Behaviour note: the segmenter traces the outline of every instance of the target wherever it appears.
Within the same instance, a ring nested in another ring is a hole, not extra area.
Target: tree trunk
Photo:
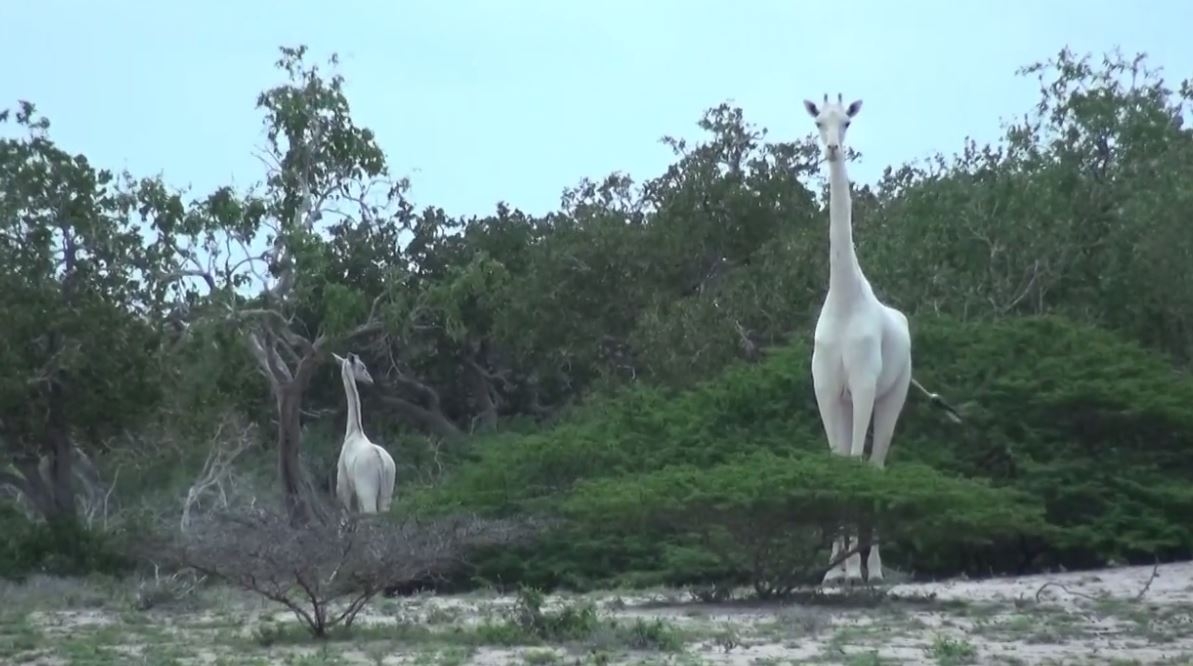
[[[67,429],[62,389],[57,380],[50,381],[47,421],[45,432],[45,445],[50,456],[49,477],[48,481],[52,499],[52,515],[46,515],[47,521],[73,521],[77,519],[73,473],[74,454]]]
[[[487,432],[495,429],[498,422],[498,407],[491,382],[484,374],[480,365],[475,361],[467,364],[466,371],[470,381],[470,386],[476,412],[473,418],[473,424],[472,431],[477,432]]]
[[[301,462],[301,419],[302,389],[295,380],[281,387],[277,397],[278,419],[278,436],[277,440],[279,472],[282,484],[284,504],[292,523],[303,525],[322,520],[324,516],[317,499],[303,472]]]
[[[50,477],[48,481],[54,501],[54,517],[47,516],[47,520],[75,521],[78,517],[75,502],[75,493],[73,481],[73,469],[74,457],[69,432],[61,373],[56,361],[52,361],[49,377],[47,418],[45,433],[45,444],[50,454]],[[69,309],[74,301],[75,284],[78,277],[76,270],[78,245],[69,224],[63,219],[59,226],[63,236],[63,275],[61,292],[64,303]],[[50,347],[53,359],[66,348],[68,341],[61,330],[53,330],[50,335]]]

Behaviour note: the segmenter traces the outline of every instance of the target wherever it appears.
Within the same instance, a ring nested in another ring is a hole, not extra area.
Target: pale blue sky
[[[306,43],[317,61],[338,50],[356,119],[375,130],[396,174],[412,177],[414,203],[441,205],[451,214],[487,214],[500,199],[535,214],[556,208],[562,188],[621,169],[640,180],[658,174],[672,158],[658,139],[665,134],[693,137],[702,111],[726,99],[742,106],[747,119],[784,140],[807,134],[813,128],[799,100],[839,92],[866,102],[849,140],[866,157],[853,171],[854,180],[872,183],[886,165],[957,149],[966,135],[989,141],[1000,134],[1000,120],[1022,113],[1037,99],[1034,80],[1014,76],[1015,67],[1052,55],[1066,44],[1080,52],[1122,47],[1125,52],[1147,51],[1173,82],[1193,74],[1193,3],[1188,0],[1072,0],[932,1],[626,0],[418,0],[321,2],[269,0],[197,2],[6,0],[0,10],[0,103],[6,107],[25,97],[52,119],[54,138],[68,151],[85,153],[99,166],[130,169],[136,176],[163,173],[169,183],[205,191],[230,182],[244,186],[263,175],[252,151],[262,140],[256,93],[282,80],[273,66],[278,46]]]

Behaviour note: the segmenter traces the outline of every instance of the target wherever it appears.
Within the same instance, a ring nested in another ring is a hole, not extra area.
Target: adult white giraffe
[[[355,353],[349,353],[347,358],[332,354],[339,365],[347,401],[348,411],[345,436],[337,464],[336,494],[343,507],[351,512],[354,500],[361,513],[383,513],[389,511],[395,483],[395,464],[389,453],[383,448],[371,442],[365,434],[362,427],[360,401],[356,383],[373,384],[373,380],[365,365]]]
[[[880,302],[860,267],[852,240],[851,195],[845,163],[845,136],[852,120],[862,107],[861,99],[843,107],[841,95],[831,104],[826,93],[822,106],[805,100],[806,111],[815,119],[830,171],[830,273],[828,290],[815,329],[811,368],[817,403],[832,453],[860,457],[864,454],[865,437],[873,416],[873,443],[870,462],[882,469],[912,378],[911,341],[907,318],[903,313]],[[862,581],[860,554],[856,551],[826,573],[823,584],[837,583],[843,576],[849,584]],[[876,529],[867,558],[867,580],[880,581],[883,576]],[[858,538],[856,527],[851,525],[845,534],[834,539],[829,562],[836,560],[842,551],[853,548]]]

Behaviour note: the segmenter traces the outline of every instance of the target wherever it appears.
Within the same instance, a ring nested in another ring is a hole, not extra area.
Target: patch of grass
[[[425,613],[425,622],[428,624],[450,624],[456,622],[461,618],[462,612],[459,608],[448,608],[437,606],[433,606]]]
[[[522,654],[523,663],[529,666],[548,666],[562,661],[560,655],[551,650],[540,650],[531,650]]]
[[[969,630],[991,639],[1003,641],[1020,641],[1031,644],[1061,644],[1093,636],[1094,628],[1088,624],[1088,615],[1081,613],[1074,613],[1058,608],[1035,606],[1028,610],[1021,610],[1014,614],[1004,614],[981,619],[975,622]]]
[[[595,606],[590,602],[565,605],[562,609],[554,612],[544,611],[542,607],[544,598],[541,592],[533,589],[523,588],[519,592],[508,622],[523,631],[544,641],[557,642],[563,640],[574,640],[589,635],[596,629],[598,622]]]
[[[349,640],[357,645],[375,643],[386,645],[397,643],[406,646],[451,646],[418,661],[453,666],[466,660],[479,645],[534,646],[559,645],[584,648],[589,654],[629,651],[679,652],[689,637],[664,620],[636,620],[628,621],[599,617],[590,602],[572,602],[550,611],[542,610],[541,599],[535,592],[524,593],[504,617],[483,622],[473,627],[450,624],[435,624],[404,622],[355,626],[349,629],[339,628],[320,641],[313,639],[298,623],[263,621],[252,631],[249,642],[253,647],[291,647]],[[538,650],[529,659],[545,660],[554,651]],[[244,644],[245,638],[228,636],[229,640]],[[379,663],[378,657],[370,654],[370,658]]]
[[[181,610],[196,610],[201,604],[199,594],[203,580],[195,574],[183,572],[168,576],[145,577],[138,581],[131,595],[130,604],[135,610],[142,611],[157,608],[169,608]]]
[[[571,602],[552,612],[542,609],[543,597],[537,590],[523,589],[504,620],[482,623],[476,630],[477,638],[482,642],[501,645],[537,645],[547,643],[561,643],[584,644],[597,649],[619,649],[665,651],[679,651],[685,642],[685,635],[661,619],[650,621],[639,619],[629,623],[599,617],[591,601]]]
[[[730,625],[725,625],[718,630],[714,638],[715,644],[722,649],[723,652],[727,653],[740,646],[740,638],[735,628]]]
[[[293,622],[275,622],[263,620],[251,633],[251,642],[261,647],[314,645],[339,642],[394,641],[417,644],[432,644],[446,642],[478,643],[475,635],[471,636],[468,630],[457,627],[441,631],[434,630],[424,625],[402,622],[392,625],[366,625],[334,628],[322,639],[313,638],[305,627]]]
[[[670,652],[676,652],[682,649],[685,642],[683,634],[671,625],[660,619],[649,621],[639,618],[629,625],[614,625],[625,638],[625,646],[635,650],[650,650]]]
[[[32,611],[95,609],[113,608],[124,604],[129,597],[128,586],[117,579],[108,576],[98,575],[76,578],[42,575],[29,576],[19,583],[0,579],[0,599],[4,599],[5,612],[25,615]]]
[[[0,625],[0,658],[7,660],[22,654],[34,652],[41,646],[44,640],[42,632],[36,627],[30,624],[26,617],[12,622],[5,622]]]
[[[772,618],[761,621],[755,626],[759,634],[773,638],[796,637],[804,638],[818,635],[831,626],[831,614],[823,609],[812,606],[793,605],[781,608]]]
[[[433,659],[436,666],[463,666],[475,652],[475,648],[468,646],[451,646],[435,652]]]
[[[1132,634],[1144,637],[1151,643],[1163,644],[1173,642],[1186,632],[1188,626],[1193,620],[1193,608],[1186,604],[1178,604],[1165,607],[1121,599],[1105,599],[1099,601],[1095,606],[1098,612],[1104,616],[1111,617],[1133,624],[1135,628]]]
[[[933,657],[940,666],[957,666],[976,663],[977,651],[975,647],[967,641],[941,636],[936,639],[928,650],[929,654]]]
[[[181,643],[166,643],[149,643],[144,646],[142,653],[144,663],[165,666],[186,664],[193,656],[193,650]]]
[[[54,655],[67,659],[67,663],[104,664],[115,664],[128,657],[117,650],[113,644],[112,637],[104,632],[89,632],[60,637],[54,644]]]
[[[310,654],[297,654],[288,656],[284,663],[288,666],[325,666],[334,664],[338,665],[344,662],[328,646],[324,645],[317,652]]]

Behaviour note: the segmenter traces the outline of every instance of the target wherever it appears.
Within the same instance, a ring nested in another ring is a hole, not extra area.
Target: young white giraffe
[[[347,358],[332,354],[339,365],[347,401],[348,411],[345,436],[337,463],[336,495],[345,509],[352,512],[354,499],[360,513],[386,513],[391,504],[395,481],[395,464],[389,453],[383,448],[371,442],[364,433],[361,418],[360,398],[357,389],[357,381],[371,385],[373,380],[366,367],[356,354],[350,352]]]
[[[901,312],[880,302],[860,267],[852,239],[851,198],[845,163],[845,134],[861,107],[861,99],[843,107],[840,93],[836,102],[831,104],[826,93],[822,105],[804,100],[807,112],[815,119],[830,171],[830,273],[828,290],[815,329],[811,367],[816,399],[832,453],[860,457],[864,452],[865,438],[873,416],[873,443],[870,462],[882,469],[912,378],[911,341],[907,318]],[[859,553],[855,553],[826,573],[823,584],[837,583],[844,577],[849,584],[863,580]],[[867,563],[868,581],[880,581],[883,577],[877,532],[873,532]],[[834,539],[830,561],[835,560],[842,551],[854,547],[859,535],[852,525],[845,535]]]

